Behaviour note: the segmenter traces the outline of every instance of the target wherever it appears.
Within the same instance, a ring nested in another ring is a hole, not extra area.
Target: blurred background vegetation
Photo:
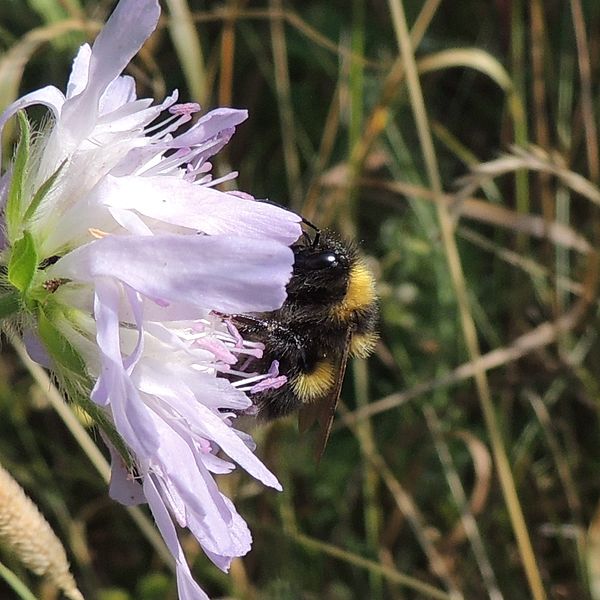
[[[226,576],[214,569],[190,538],[183,538],[196,578],[212,596],[245,599],[481,599],[600,599],[600,393],[596,247],[599,237],[598,74],[600,70],[600,3],[596,0],[343,0],[324,1],[164,0],[160,27],[128,70],[138,79],[138,95],[159,98],[178,87],[181,99],[199,101],[204,107],[229,106],[249,108],[250,118],[239,129],[216,168],[239,170],[239,188],[289,206],[321,226],[330,226],[359,241],[377,276],[381,310],[381,343],[372,359],[350,364],[334,431],[319,467],[313,462],[311,444],[299,436],[293,420],[255,429],[260,454],[286,486],[282,495],[262,488],[242,472],[221,481],[249,523],[255,537],[253,551]],[[79,584],[89,600],[175,599],[173,575],[130,514],[108,498],[106,484],[84,451],[76,423],[64,423],[43,373],[24,362],[7,342],[0,361],[0,460],[34,499],[66,545]],[[93,37],[116,3],[103,0],[1,0],[0,5],[0,109],[23,93],[51,83],[63,89],[77,46]],[[2,579],[12,573],[40,599],[57,598],[59,594],[0,549]],[[27,598],[1,580],[0,598]]]

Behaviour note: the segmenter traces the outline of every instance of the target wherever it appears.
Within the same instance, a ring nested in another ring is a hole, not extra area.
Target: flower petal
[[[95,296],[95,314],[97,325],[97,341],[101,352],[102,370],[92,394],[92,399],[101,406],[110,405],[115,424],[119,432],[138,457],[143,457],[153,454],[161,443],[149,410],[141,400],[123,365],[121,354],[119,334],[119,319],[118,310],[120,298],[119,283],[109,278],[100,278],[96,281]]]
[[[300,217],[273,204],[244,200],[238,197],[172,177],[157,176],[149,177],[117,177],[107,176],[93,191],[94,198],[110,207],[122,209],[134,210],[141,214],[163,222],[204,232],[210,235],[221,234],[236,234],[240,236],[275,239],[289,246],[301,236]]]
[[[89,64],[88,80],[85,89],[79,94],[68,99],[63,107],[61,123],[63,128],[79,139],[85,138],[91,131],[98,115],[100,98],[110,84],[124,69],[156,27],[160,13],[160,9],[157,0],[121,0],[118,4],[93,44]]]
[[[176,569],[178,592],[180,600],[211,600],[196,583],[192,577],[184,554],[178,539],[177,535],[173,522],[159,493],[151,477],[145,476],[143,485],[145,494],[155,520],[159,528],[160,532],[176,562]]]
[[[202,376],[202,384],[192,389],[184,389],[181,382],[175,382],[168,378],[167,369],[162,369],[157,361],[146,361],[135,370],[136,385],[145,393],[162,398],[184,421],[186,426],[191,432],[215,443],[232,459],[254,477],[265,484],[278,490],[282,489],[277,479],[249,449],[228,424],[223,421],[222,416],[206,407],[211,397],[215,397],[215,384],[217,378],[207,375]],[[230,386],[233,394],[239,393],[238,391]]]
[[[32,329],[28,328],[23,331],[23,342],[30,358],[37,363],[48,369],[54,368],[53,362],[48,353],[45,347],[36,334]]]
[[[47,269],[48,278],[66,278],[91,282],[100,277],[117,278],[148,298],[179,302],[225,313],[252,312],[273,310],[281,306],[286,297],[285,287],[292,273],[293,253],[289,247],[272,240],[258,240],[236,236],[187,236],[166,234],[149,237],[111,236],[96,240],[69,253]]]
[[[81,93],[85,88],[88,82],[89,67],[92,50],[89,44],[85,43],[80,48],[74,60],[66,89],[66,98],[68,99]]]
[[[58,118],[65,101],[63,93],[54,86],[47,86],[23,96],[9,105],[0,116],[0,135],[6,123],[10,118],[20,110],[32,105],[39,104],[46,106],[52,111],[54,117]],[[1,160],[1,148],[0,150],[0,162]]]
[[[129,75],[118,77],[111,82],[100,99],[99,108],[99,114],[103,115],[114,112],[118,108],[132,104],[136,99],[135,80]]]
[[[224,500],[231,509],[234,517],[230,527],[231,534],[237,541],[237,543],[241,548],[250,547],[252,540],[251,534],[245,521],[237,513],[234,506],[228,498],[224,497]],[[236,556],[243,556],[245,553],[232,556],[220,555],[203,548],[203,549],[211,561],[224,572],[228,572],[231,565],[232,559]]]
[[[102,435],[103,440],[109,450],[111,458],[111,475],[109,491],[110,497],[115,500],[126,506],[132,506],[141,504],[146,502],[146,498],[144,497],[142,485],[132,477],[132,475],[125,465],[123,459],[112,444],[105,435]]]
[[[165,421],[157,421],[157,426],[161,431],[161,446],[153,457],[152,469],[156,479],[156,483],[180,526],[189,528],[204,548],[221,555],[234,556],[245,554],[249,549],[249,542],[241,547],[239,538],[231,535],[230,526],[233,518],[232,507],[225,502],[224,497],[219,491],[213,478],[201,461],[196,458],[195,444],[190,439],[186,441],[166,425]]]
[[[227,108],[219,108],[211,111],[202,117],[189,129],[184,133],[176,137],[171,144],[174,147],[191,147],[210,139],[224,130],[232,128],[236,126],[248,118],[248,111],[244,110]]]

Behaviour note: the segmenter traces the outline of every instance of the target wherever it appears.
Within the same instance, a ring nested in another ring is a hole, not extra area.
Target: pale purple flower
[[[63,379],[69,378],[65,357],[50,344],[42,322],[48,321],[84,364],[82,376],[90,382],[91,400],[105,410],[134,459],[130,466],[108,441],[112,456],[111,496],[126,504],[148,502],[158,526],[176,561],[180,599],[207,598],[192,578],[176,534],[175,523],[190,530],[216,565],[226,571],[233,557],[244,555],[250,549],[251,534],[230,500],[219,491],[212,475],[228,473],[238,464],[264,484],[281,490],[279,483],[254,454],[252,438],[232,427],[237,414],[253,411],[248,394],[285,383],[274,362],[268,373],[244,373],[238,366],[245,355],[260,356],[261,345],[243,340],[222,314],[275,310],[285,301],[285,286],[291,275],[293,255],[289,247],[301,234],[298,216],[270,204],[258,202],[246,194],[218,192],[208,159],[220,150],[247,115],[244,110],[216,109],[201,117],[185,131],[180,130],[200,108],[194,104],[177,104],[177,91],[156,106],[151,99],[137,99],[133,78],[120,74],[156,26],[159,15],[158,0],[121,0],[91,48],[84,44],[75,59],[65,95],[51,85],[19,98],[0,117],[0,130],[17,111],[37,103],[49,108],[52,118],[33,146],[21,191],[25,201],[20,212],[6,209],[13,170],[9,169],[0,179],[0,197],[5,208],[2,255],[9,265],[13,255],[23,251],[23,240],[31,240],[36,260],[32,282],[17,288],[35,318],[25,334],[31,354],[40,362],[52,365]],[[25,210],[38,189],[54,177],[52,184],[34,210]]]

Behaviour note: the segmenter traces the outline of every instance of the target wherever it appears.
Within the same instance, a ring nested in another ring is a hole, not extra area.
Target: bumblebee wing
[[[315,402],[309,402],[302,405],[298,414],[298,424],[299,432],[302,434],[306,433],[318,418],[319,412],[320,400]]]
[[[316,401],[304,404],[300,409],[299,418],[299,428],[301,432],[305,432],[316,420],[318,423],[318,430],[315,448],[315,457],[318,463],[322,456],[330,434],[336,410],[340,395],[348,359],[352,331],[348,329],[342,351],[336,363],[336,376],[334,384],[331,390],[324,396]]]

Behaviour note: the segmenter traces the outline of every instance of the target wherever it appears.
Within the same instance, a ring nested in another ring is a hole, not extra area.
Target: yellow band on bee
[[[350,343],[350,354],[352,357],[363,358],[367,358],[373,350],[379,337],[376,332],[369,332],[367,333],[356,333],[352,335]]]
[[[354,311],[368,307],[376,300],[375,287],[375,282],[373,277],[366,265],[359,259],[351,268],[348,278],[348,286],[346,294],[342,302],[335,306],[333,310],[334,316],[344,321],[350,318]]]
[[[314,369],[308,373],[302,373],[293,379],[291,385],[296,395],[304,402],[310,402],[325,395],[332,387],[335,381],[335,377],[334,366],[330,360],[325,359],[317,363]]]

